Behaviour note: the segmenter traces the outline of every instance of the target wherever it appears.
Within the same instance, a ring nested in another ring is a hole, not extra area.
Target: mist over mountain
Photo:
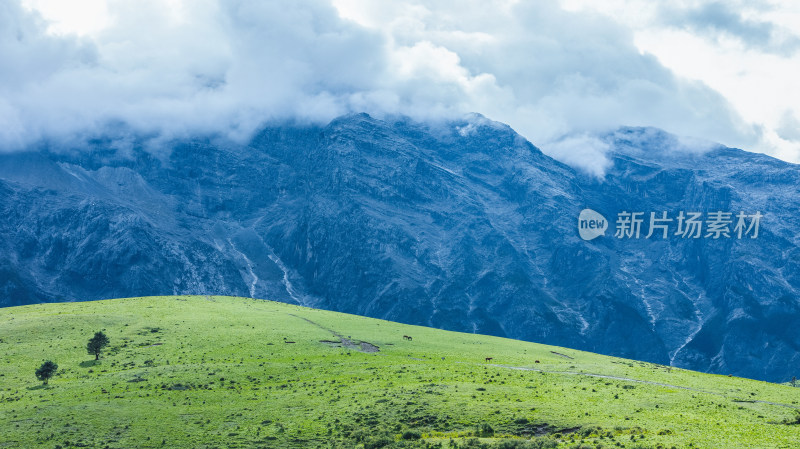
[[[498,335],[713,372],[784,382],[800,369],[800,167],[767,156],[719,146],[698,151],[679,138],[653,128],[623,128],[598,138],[610,148],[604,178],[580,172],[547,156],[507,126],[476,115],[445,123],[424,123],[401,117],[377,120],[363,113],[338,117],[325,126],[284,124],[265,128],[246,144],[211,138],[176,140],[160,153],[135,142],[124,149],[98,138],[86,148],[34,150],[0,155],[0,305],[173,294],[217,294],[251,296],[441,328]],[[614,238],[613,225],[619,213],[628,211],[667,213],[674,219],[680,211],[762,213],[758,238],[680,238],[645,238],[647,222],[639,239]],[[588,242],[578,236],[577,217],[587,207],[603,215],[613,226],[604,236]]]

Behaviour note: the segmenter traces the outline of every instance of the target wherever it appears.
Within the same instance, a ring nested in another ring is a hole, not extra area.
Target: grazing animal
[[[403,339],[405,340],[409,340],[409,341],[413,340],[412,337],[407,335],[403,335]]]
[[[539,360],[535,360],[535,363],[540,363],[540,361]]]
[[[484,360],[488,362],[489,361],[493,360],[493,359],[492,357],[488,357]]]

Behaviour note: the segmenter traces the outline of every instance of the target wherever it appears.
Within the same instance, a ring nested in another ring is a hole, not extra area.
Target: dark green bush
[[[379,449],[390,445],[394,442],[391,439],[383,435],[376,436],[367,438],[364,442],[364,449]]]
[[[407,431],[402,434],[402,438],[406,440],[417,440],[421,438],[421,434],[417,432],[413,431]]]
[[[489,437],[493,436],[495,431],[494,430],[488,423],[483,423],[478,426],[477,435],[481,437]]]

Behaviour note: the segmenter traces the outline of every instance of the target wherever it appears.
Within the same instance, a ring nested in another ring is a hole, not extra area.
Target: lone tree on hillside
[[[48,360],[43,363],[35,372],[36,377],[43,382],[44,385],[47,385],[50,378],[54,376],[59,366],[53,362]]]
[[[94,337],[90,339],[87,345],[87,350],[89,354],[95,354],[95,360],[99,360],[99,356],[104,347],[108,345],[109,341],[108,337],[101,331],[95,333]]]

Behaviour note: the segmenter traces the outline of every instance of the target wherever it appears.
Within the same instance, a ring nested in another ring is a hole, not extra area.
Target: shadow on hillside
[[[80,367],[85,368],[95,366],[100,364],[101,362],[98,360],[90,360],[88,361],[84,361],[79,364]]]

